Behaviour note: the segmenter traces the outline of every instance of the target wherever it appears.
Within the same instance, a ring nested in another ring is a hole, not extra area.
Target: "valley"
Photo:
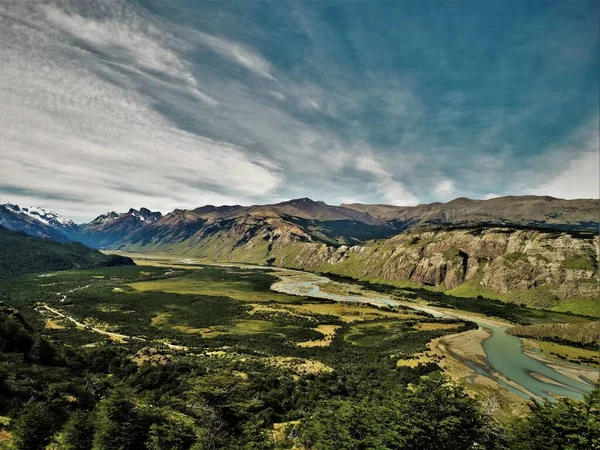
[[[272,290],[286,294],[335,301],[344,304],[374,305],[380,307],[408,307],[416,312],[421,311],[434,317],[448,319],[459,319],[476,323],[487,335],[470,350],[468,357],[456,359],[473,370],[475,374],[486,376],[500,386],[525,399],[534,398],[552,400],[554,395],[570,397],[581,401],[584,394],[591,392],[594,384],[598,379],[598,370],[592,366],[600,366],[595,350],[584,352],[592,367],[572,363],[566,364],[559,360],[550,361],[556,370],[547,366],[548,359],[539,360],[522,352],[523,342],[505,333],[513,324],[502,320],[455,309],[450,309],[429,304],[422,299],[409,302],[404,296],[391,298],[362,286],[357,290],[357,285],[335,282],[325,277],[305,272],[275,269],[272,275],[278,276],[280,280],[271,286]],[[555,315],[549,314],[548,320],[570,321],[581,324],[583,318]],[[454,347],[442,338],[441,342],[446,344],[446,354],[450,357],[456,354]],[[163,283],[147,282],[144,287],[149,290],[153,284],[158,289],[165,288]],[[246,270],[262,270],[264,267],[244,265],[240,267]],[[486,359],[477,361],[472,355],[482,351]],[[427,329],[430,323],[420,323],[416,325],[417,329]],[[445,324],[441,323],[429,329],[444,329]],[[187,259],[186,263],[193,264],[198,262]],[[459,339],[455,339],[459,347],[463,345]],[[539,380],[540,376],[550,381],[546,382]],[[525,313],[532,313],[524,310],[521,316],[526,317]],[[345,291],[354,293],[339,294]],[[590,326],[598,322],[589,322]],[[143,261],[148,262],[147,256]]]
[[[595,411],[599,370],[598,236],[588,230],[587,213],[562,218],[568,231],[551,222],[534,226],[505,212],[513,223],[483,223],[481,217],[464,209],[465,200],[415,209],[423,217],[402,223],[405,211],[358,207],[334,207],[305,198],[273,205],[205,207],[163,215],[144,209],[106,214],[77,227],[38,208],[5,208],[3,224],[21,224],[24,232],[0,228],[5,254],[0,282],[0,412],[0,444],[21,442],[28,427],[46,426],[40,432],[49,449],[109,448],[107,429],[121,429],[124,448],[152,448],[313,449],[353,422],[362,432],[355,440],[357,448],[369,448],[372,439],[385,439],[381,448],[417,448],[432,432],[419,431],[441,422],[454,440],[467,436],[463,448],[518,449],[524,433],[535,433],[538,414],[564,415],[568,409],[574,427]],[[53,233],[63,233],[59,243],[45,235],[48,225],[33,227],[37,217],[54,226]],[[380,427],[380,416],[391,430],[399,423],[406,427],[389,434]],[[118,404],[128,421],[113,418]],[[445,403],[441,418],[431,404]],[[427,448],[444,448],[441,436]],[[71,241],[79,238],[102,252]],[[488,208],[468,201],[469,208]],[[74,433],[75,421],[85,434]],[[448,223],[436,222],[440,212]]]

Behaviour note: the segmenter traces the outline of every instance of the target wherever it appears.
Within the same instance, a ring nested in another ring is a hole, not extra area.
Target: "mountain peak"
[[[139,211],[133,208],[130,208],[127,214],[136,218],[145,223],[154,223],[162,217],[162,213],[158,211],[150,211],[148,208],[142,207]]]
[[[24,214],[46,225],[60,228],[61,227],[76,227],[73,221],[64,217],[53,211],[48,211],[43,208],[34,206],[20,208],[18,205],[7,203],[1,206],[15,213],[19,213]]]
[[[113,220],[117,218],[121,215],[115,211],[111,211],[106,213],[105,213],[98,216],[92,221],[89,223],[98,224],[102,224]]]
[[[284,203],[292,204],[301,203],[319,203],[313,200],[308,197],[302,197],[304,198],[292,199]]]

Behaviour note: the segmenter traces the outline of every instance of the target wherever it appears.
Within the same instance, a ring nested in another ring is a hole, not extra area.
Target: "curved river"
[[[406,306],[429,313],[436,317],[457,318],[474,322],[489,332],[491,336],[482,342],[488,364],[482,365],[466,360],[460,360],[481,375],[487,376],[515,394],[527,399],[535,397],[553,401],[557,395],[579,400],[583,399],[584,394],[592,391],[594,381],[580,377],[580,381],[562,374],[540,361],[523,353],[521,339],[505,332],[508,326],[501,326],[468,314],[443,312],[431,306],[424,307],[395,300],[385,297],[371,297],[330,293],[321,289],[320,285],[332,282],[328,278],[310,273],[284,270],[291,275],[280,276],[280,281],[270,286],[273,290],[284,293],[347,302],[366,303],[375,305]],[[565,367],[575,367],[584,368],[589,371],[594,369],[573,364],[565,364]],[[510,380],[510,384],[502,380]]]

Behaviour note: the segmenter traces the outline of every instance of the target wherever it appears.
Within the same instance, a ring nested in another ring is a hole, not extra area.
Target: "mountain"
[[[348,211],[361,206],[329,207],[321,202],[299,199],[282,204],[245,207],[204,207],[193,210],[176,210],[153,224],[140,229],[112,246],[121,250],[171,253],[219,261],[223,260],[272,265],[345,275],[364,280],[391,283],[411,283],[415,286],[432,286],[457,295],[472,296],[482,295],[537,307],[571,311],[595,315],[599,314],[598,289],[598,237],[596,232],[576,230],[597,229],[593,208],[598,202],[594,200],[574,201],[527,197],[495,199],[484,201],[460,199],[444,204],[425,205],[408,209],[380,206],[360,211],[366,215],[354,216]],[[314,212],[320,214],[319,220],[307,218]],[[553,203],[557,206],[554,213],[549,212]]]
[[[87,224],[77,225],[53,212],[48,212],[40,208],[22,208],[9,204],[0,206],[0,224],[10,229],[21,230],[35,236],[49,238],[64,242],[70,240],[101,248],[141,242],[164,243],[181,242],[196,233],[203,235],[214,233],[215,229],[232,227],[233,222],[256,220],[256,225],[280,222],[306,238],[334,245],[355,245],[369,240],[386,238],[411,229],[433,230],[487,226],[506,226],[523,228],[573,231],[597,231],[600,220],[600,200],[564,200],[551,197],[522,196],[518,197],[502,197],[486,200],[456,199],[447,203],[434,203],[409,207],[385,205],[346,204],[334,206],[307,198],[300,198],[274,204],[245,206],[235,205],[214,206],[208,205],[189,210],[175,210],[163,217],[160,212],[153,212],[146,208],[132,209],[125,213],[109,212],[99,216]]]
[[[345,275],[364,280],[397,284],[410,283],[414,286],[430,286],[458,295],[475,297],[479,295],[540,307],[598,315],[598,232],[600,200],[562,200],[549,197],[524,196],[479,200],[460,198],[450,202],[406,207],[355,204],[335,206],[305,198],[267,205],[205,206],[189,210],[177,209],[163,216],[143,208],[122,213],[109,212],[78,228],[70,237],[90,246],[140,252],[161,252],[213,260],[265,264]]]
[[[546,196],[508,196],[482,200],[474,200],[466,198],[458,198],[447,203],[434,203],[408,207],[385,205],[346,204],[340,205],[345,208],[367,213],[400,231],[413,228],[433,227],[494,225],[563,230],[576,230],[597,231],[600,220],[600,200],[590,199],[565,200]]]
[[[30,235],[50,239],[61,242],[67,242],[77,229],[77,225],[72,221],[61,216],[55,212],[51,211],[47,211],[40,207],[20,208],[19,206],[8,203],[0,206],[0,225],[11,230],[20,230],[25,232]]]
[[[133,260],[127,257],[116,255],[107,255],[78,243],[62,243],[30,236],[22,232],[9,230],[4,227],[0,226],[0,276],[14,276],[29,273],[37,273],[60,270],[73,269],[86,269],[100,267],[123,265],[134,265]]]
[[[109,212],[99,216],[90,222],[86,224],[81,225],[71,237],[72,239],[93,247],[100,248],[107,247],[123,239],[130,234],[146,226],[155,223],[163,216],[159,211],[153,212],[146,208],[141,208],[139,211],[132,208],[126,213]]]
[[[600,302],[598,296],[598,258],[600,242],[596,234],[589,232],[569,232],[484,226],[446,230],[414,229],[388,238],[368,241],[354,245],[333,245],[315,237],[297,225],[281,218],[246,215],[235,219],[193,220],[193,216],[173,229],[162,227],[158,233],[159,222],[130,236],[114,247],[129,251],[174,254],[211,260],[262,264],[336,274],[373,282],[418,286],[430,286],[460,296],[474,297],[478,295],[538,307],[600,316]]]

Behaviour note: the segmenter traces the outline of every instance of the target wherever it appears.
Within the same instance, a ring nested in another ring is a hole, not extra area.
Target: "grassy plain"
[[[371,365],[379,366],[381,355],[406,355],[425,350],[425,344],[434,338],[458,330],[465,324],[415,327],[421,320],[431,323],[433,319],[401,310],[391,311],[367,305],[345,304],[288,295],[271,291],[270,286],[276,279],[271,269],[246,269],[229,266],[189,266],[178,260],[161,259],[157,264],[58,272],[45,276],[28,275],[14,280],[10,283],[0,283],[0,287],[34,324],[54,339],[73,345],[87,345],[105,342],[109,337],[93,330],[105,331],[127,336],[126,345],[158,345],[163,341],[182,348],[213,350],[228,348],[238,354],[262,354],[266,358],[297,358],[316,361],[329,367],[338,368],[364,359],[364,367]],[[46,310],[32,310],[36,306],[45,305],[85,325],[78,326]]]
[[[552,342],[529,339],[525,339],[528,345],[526,346],[540,352],[544,355],[551,358],[557,358],[568,361],[580,363],[584,363],[591,366],[600,367],[600,356],[598,350],[593,350],[575,347],[568,345],[564,345]]]

